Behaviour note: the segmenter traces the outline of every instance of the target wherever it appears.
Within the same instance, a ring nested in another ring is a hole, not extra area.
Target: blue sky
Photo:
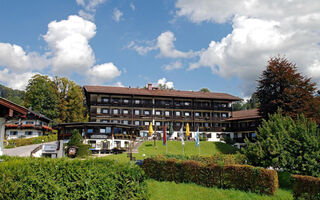
[[[138,86],[142,87],[147,83],[164,83],[181,90],[197,90],[206,87],[215,92],[225,92],[241,97],[249,96],[254,90],[257,78],[266,65],[270,56],[284,55],[297,64],[301,72],[313,78],[317,83],[320,78],[319,43],[319,2],[311,0],[307,3],[297,0],[280,2],[263,0],[247,1],[226,0],[223,6],[219,0],[165,0],[161,1],[139,0],[60,0],[52,1],[34,0],[30,1],[4,0],[0,2],[0,83],[15,88],[23,89],[30,77],[36,73],[52,76],[66,76],[80,84]],[[269,11],[279,11],[274,13]]]

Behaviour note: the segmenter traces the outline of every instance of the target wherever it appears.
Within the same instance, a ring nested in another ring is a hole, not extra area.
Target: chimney
[[[147,85],[147,89],[150,90],[152,90],[152,83],[148,83]]]

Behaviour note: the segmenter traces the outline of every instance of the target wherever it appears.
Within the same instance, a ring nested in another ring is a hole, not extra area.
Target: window
[[[185,112],[184,115],[186,116],[190,116],[190,113],[189,112]]]
[[[165,111],[165,116],[170,116],[170,112],[169,111]]]
[[[112,101],[112,103],[116,103],[115,104],[119,103],[120,99],[118,98],[113,98]]]
[[[109,121],[107,120],[100,120],[100,122],[107,123]]]
[[[32,121],[26,121],[26,124],[34,124],[34,122]]]
[[[140,115],[140,110],[135,110],[135,115]]]
[[[87,129],[87,133],[93,133],[93,129]]]
[[[218,117],[218,113],[213,113],[213,117]]]
[[[102,100],[103,103],[108,103],[109,102],[109,98],[103,97]]]
[[[16,131],[10,131],[10,135],[18,135],[18,132]]]
[[[161,126],[161,122],[157,121],[155,123],[156,126]]]
[[[181,123],[180,122],[176,122],[175,125],[176,126],[181,126]]]
[[[129,111],[127,110],[123,110],[123,114],[129,114]]]
[[[221,104],[222,107],[225,108],[227,107],[227,104]]]
[[[119,121],[117,120],[113,120],[113,123],[119,123]]]
[[[146,115],[150,115],[150,111],[149,110],[145,110],[144,113]]]
[[[106,133],[106,129],[100,129],[100,133]]]
[[[118,109],[114,109],[113,112],[113,114],[119,114],[119,110]]]
[[[140,104],[140,100],[135,100],[135,102],[134,100],[135,104]]]
[[[222,112],[221,117],[228,117],[228,113],[223,113]]]
[[[149,126],[151,124],[148,122],[144,122],[145,127],[146,126]]]
[[[102,113],[104,114],[108,114],[109,112],[109,110],[107,109],[102,109]]]
[[[209,123],[204,123],[204,127],[209,127]]]
[[[199,117],[200,115],[199,111],[198,113],[197,111],[195,114],[196,117]]]
[[[124,119],[123,124],[129,124],[127,120],[125,120]]]
[[[25,135],[30,135],[28,136],[33,135],[33,132],[31,131],[25,131]]]
[[[123,103],[128,104],[129,102],[129,100],[128,99],[124,99],[123,102]]]
[[[135,125],[140,125],[140,121],[135,121],[135,123],[134,121]]]
[[[176,111],[175,114],[176,116],[180,116],[181,115],[180,111]]]
[[[211,138],[211,133],[209,134],[207,134],[207,138]]]
[[[155,111],[156,115],[159,115],[157,116],[161,115],[161,111],[156,111],[156,113]]]
[[[189,102],[184,102],[185,107],[186,106],[190,106],[191,103]]]
[[[106,127],[106,133],[111,133],[111,127]]]

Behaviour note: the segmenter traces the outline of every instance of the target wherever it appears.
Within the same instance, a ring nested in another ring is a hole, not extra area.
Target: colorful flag
[[[152,123],[152,121],[149,126],[149,135],[150,137],[153,133]]]
[[[199,140],[200,142],[199,137],[199,126],[198,126],[196,134],[196,136],[195,140],[196,138],[195,142],[196,140],[195,146],[197,147],[199,144]]]
[[[166,126],[163,126],[163,145],[166,145]]]
[[[183,127],[183,123],[180,130],[180,136],[182,144],[182,145],[186,144],[184,142],[184,138]]]
[[[187,123],[186,126],[186,136],[189,137],[190,135],[189,123]]]

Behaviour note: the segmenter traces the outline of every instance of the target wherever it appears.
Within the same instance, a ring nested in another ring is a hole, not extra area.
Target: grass
[[[200,200],[208,200],[206,199],[215,200],[275,200],[289,200],[293,199],[291,191],[280,189],[276,192],[275,196],[260,195],[255,193],[239,191],[240,190],[227,189],[209,188],[193,184],[187,184],[183,183],[177,184],[173,182],[160,182],[153,180],[147,180],[148,187],[150,198],[152,200],[168,200],[166,199],[175,200],[191,200],[195,199]]]
[[[217,153],[228,154],[232,154],[237,152],[236,148],[226,144],[219,142],[210,142],[204,141],[206,142],[200,142],[200,154],[207,156],[213,155]],[[156,148],[154,145],[154,141],[145,141],[139,148],[139,153],[132,155],[138,160],[143,159],[143,155],[144,153],[146,158],[157,155],[162,155],[166,154],[166,148],[161,141],[156,141]],[[182,155],[183,153],[183,147],[180,141],[167,141],[167,154]],[[194,155],[199,155],[199,149],[195,147],[195,142],[186,141],[184,151],[185,155],[189,156]],[[126,153],[124,154],[112,155],[105,157],[108,159],[116,160],[120,162],[128,162],[129,160]]]

